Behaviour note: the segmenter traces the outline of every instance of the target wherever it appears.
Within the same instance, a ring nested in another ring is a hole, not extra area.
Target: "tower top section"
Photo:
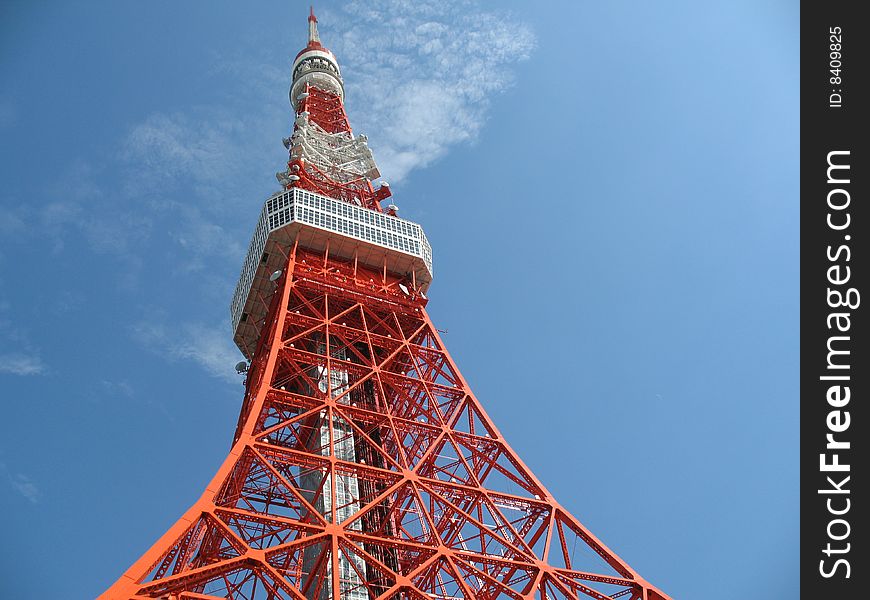
[[[317,19],[315,15],[313,9],[313,5],[310,8],[310,14],[308,18],[309,26],[309,48],[316,44],[316,46],[320,47],[320,42],[317,27]]]
[[[374,183],[382,177],[364,135],[354,136],[344,108],[344,88],[336,57],[320,42],[317,19],[312,10],[308,15],[308,43],[294,59],[290,97],[295,114],[290,136],[282,140],[289,153],[287,168],[275,174],[283,189],[266,200],[248,251],[231,306],[234,340],[248,359],[255,353],[268,316],[269,300],[275,292],[275,277],[280,277],[287,258],[294,249],[323,256],[323,260],[344,261],[347,266],[336,272],[341,285],[348,283],[350,275],[366,294],[374,293],[379,285],[371,274],[379,274],[382,285],[390,279],[399,282],[396,293],[387,289],[383,300],[388,303],[425,302],[425,294],[432,279],[432,250],[420,225],[400,218],[395,205],[381,206],[392,194],[387,182]],[[370,274],[357,281],[358,269],[367,270]]]
[[[332,93],[344,101],[344,87],[338,62],[334,54],[320,43],[318,28],[318,22],[312,7],[308,19],[308,44],[297,55],[294,61],[292,71],[292,82],[290,92],[290,101],[295,111],[301,99],[300,95],[305,91],[307,84]]]

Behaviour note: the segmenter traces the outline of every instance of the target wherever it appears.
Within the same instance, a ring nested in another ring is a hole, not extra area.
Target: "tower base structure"
[[[426,297],[404,285],[403,278],[294,245],[287,249],[271,297],[266,322],[247,377],[245,398],[231,451],[200,499],[100,598],[106,600],[157,598],[179,600],[268,599],[530,599],[666,600],[667,596],[644,580],[563,508],[510,449],[463,379],[425,311]]]

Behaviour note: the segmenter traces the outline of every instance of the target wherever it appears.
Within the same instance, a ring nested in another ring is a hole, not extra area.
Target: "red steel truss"
[[[288,172],[298,176],[299,180],[286,184],[284,188],[298,187],[365,207],[373,210],[382,211],[380,203],[391,195],[389,188],[385,186],[375,190],[369,179],[363,176],[356,177],[348,181],[338,181],[305,158],[292,158],[288,163]],[[351,129],[344,108],[342,99],[334,93],[311,86],[306,86],[304,95],[297,106],[297,116],[304,113],[308,115],[309,120],[330,134],[339,133],[351,134]]]
[[[461,376],[425,310],[426,298],[401,291],[400,278],[294,248],[273,296],[269,323],[252,363],[235,445],[201,498],[102,598],[241,599],[383,598],[410,599],[566,599],[570,598],[662,600],[668,597],[644,580],[556,501],[507,444]],[[358,484],[358,492],[322,513],[322,497],[338,498],[337,484],[352,477]],[[353,439],[356,462],[341,459],[335,450],[347,438]],[[339,385],[331,378],[322,373],[346,373]]]
[[[328,133],[351,132],[351,128],[349,124],[341,98],[335,94],[309,85],[304,93],[308,94],[300,101],[297,112],[308,112],[311,120],[317,123]]]
[[[275,274],[269,310],[247,373],[246,390],[231,451],[198,501],[100,598],[107,600],[158,598],[169,600],[449,600],[460,599],[569,600],[667,600],[667,596],[642,578],[559,504],[508,445],[469,388],[443,344],[425,309],[427,300],[411,276],[392,274],[386,252],[380,269],[370,261],[376,247],[358,238],[353,261],[307,249],[297,240],[273,245],[284,267]],[[313,10],[309,20],[309,44],[297,58],[315,57],[290,88],[304,88],[297,105],[297,127],[316,127],[307,142],[294,142],[285,178],[288,188],[296,186],[378,211],[389,188],[373,190],[370,178],[377,170],[368,152],[351,135],[342,101],[337,64],[320,44]],[[362,165],[353,171],[323,157],[340,156],[344,144],[351,145],[346,156]],[[305,152],[317,157],[323,168],[316,167]]]

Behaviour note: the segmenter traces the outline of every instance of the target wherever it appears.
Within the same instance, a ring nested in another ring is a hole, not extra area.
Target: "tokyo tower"
[[[391,195],[387,183],[373,184],[381,177],[365,137],[353,135],[344,107],[344,85],[336,57],[321,44],[313,9],[308,19],[308,44],[293,61],[290,101],[295,112],[286,170],[276,174],[283,189],[265,200],[230,307],[235,342],[248,360],[237,367],[246,373],[245,393],[230,452],[199,500],[102,595],[102,599],[237,600],[511,599],[545,600],[586,599],[665,600],[669,597],[647,582],[560,505],[507,444],[463,379],[425,310],[433,272],[431,248],[420,225],[400,218],[394,205],[381,206]]]

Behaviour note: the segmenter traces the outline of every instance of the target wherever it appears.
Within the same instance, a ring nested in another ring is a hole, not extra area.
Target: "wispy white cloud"
[[[184,339],[177,340],[171,347],[171,351],[180,358],[193,360],[199,364],[211,375],[228,381],[237,383],[239,379],[233,367],[242,356],[231,340],[229,333],[229,327],[225,325],[214,327],[194,323],[184,327]]]
[[[321,15],[322,39],[337,55],[345,77],[348,107],[355,130],[367,133],[384,177],[396,182],[443,156],[453,145],[475,140],[486,120],[493,97],[511,87],[514,64],[528,58],[537,43],[530,27],[506,14],[482,10],[476,3],[460,0],[369,0],[353,1]],[[183,112],[154,114],[132,129],[125,143],[126,156],[136,162],[137,184],[187,178],[202,192],[226,197],[226,185],[249,184],[251,172],[272,173],[281,167],[277,145],[290,120],[287,104],[263,100],[283,96],[289,84],[289,69],[277,67],[274,49],[261,56],[223,58],[217,62],[212,74],[244,82],[245,98],[231,98]],[[246,110],[236,110],[243,101]]]
[[[42,375],[49,369],[42,359],[38,347],[33,344],[26,329],[22,324],[21,319],[14,317],[11,303],[6,298],[0,297],[0,344],[5,351],[0,354],[0,373],[22,376]],[[4,286],[4,282],[0,279],[0,291]],[[14,351],[6,350],[14,347]]]
[[[104,392],[114,397],[122,397],[131,398],[135,395],[135,391],[132,385],[126,380],[113,381],[104,379],[99,382],[100,386]]]
[[[4,373],[23,376],[44,374],[48,368],[39,356],[35,354],[15,353],[5,353],[0,355],[0,373]]]
[[[13,476],[10,475],[9,480],[12,488],[16,492],[32,503],[34,504],[38,503],[42,495],[40,490],[36,483],[28,476],[21,474],[17,474]]]
[[[170,235],[179,246],[178,270],[184,272],[201,271],[214,259],[221,259],[226,266],[239,264],[243,257],[245,249],[237,235],[206,215],[201,209],[194,205],[179,206],[176,212],[180,219],[177,225],[170,230]]]
[[[42,223],[47,230],[58,234],[53,237],[56,251],[62,250],[64,236],[73,231],[80,233],[94,252],[101,254],[109,254],[124,260],[135,259],[134,246],[148,237],[153,221],[145,212],[125,207],[111,207],[93,203],[86,209],[86,203],[66,198],[47,204],[42,210]]]
[[[239,379],[233,367],[241,359],[241,354],[230,339],[229,327],[224,324],[220,326],[212,326],[201,323],[187,323],[180,327],[171,327],[162,322],[153,319],[140,322],[134,326],[132,334],[135,339],[150,349],[160,354],[169,360],[190,360],[196,363],[210,375],[228,382],[238,383]]]
[[[30,477],[21,473],[12,473],[4,462],[0,462],[0,472],[7,480],[12,490],[34,504],[38,503],[42,496],[41,491],[35,481]]]
[[[323,17],[324,42],[339,56],[345,78],[349,112],[356,129],[369,133],[369,140],[385,178],[400,182],[414,169],[424,167],[441,157],[454,145],[475,140],[485,122],[493,96],[509,88],[513,80],[513,64],[529,57],[536,44],[535,37],[529,26],[504,14],[483,10],[473,2],[442,0],[368,0],[350,2]]]
[[[46,193],[50,199],[46,204],[34,206],[35,213],[31,220],[52,243],[55,253],[65,249],[67,238],[71,235],[80,235],[91,249],[98,254],[111,255],[129,267],[140,262],[139,245],[148,239],[153,226],[153,218],[140,203],[121,198],[115,189],[104,181],[104,171],[81,159],[74,161],[59,178],[64,182],[50,185]]]
[[[197,290],[197,297],[209,297],[204,306],[207,318],[214,317],[211,300],[220,295],[220,312],[224,314],[234,275],[244,255],[244,241],[236,228],[242,207],[257,206],[250,196],[249,181],[266,179],[268,171],[251,174],[274,166],[274,161],[263,159],[262,130],[266,129],[264,113],[248,112],[228,105],[196,106],[185,112],[155,113],[133,127],[124,140],[120,158],[126,170],[124,196],[141,208],[138,214],[152,213],[155,222],[160,224],[162,237],[176,245],[170,250],[173,260],[167,276],[194,276],[185,283]],[[210,375],[228,382],[239,383],[233,367],[241,356],[232,341],[229,327],[178,321],[164,312],[148,315],[132,328],[133,340],[170,361],[189,360]],[[273,124],[275,139],[280,138],[280,126]],[[153,249],[154,240],[145,240],[144,247]],[[67,217],[58,207],[54,213]]]
[[[133,166],[135,172],[131,174],[129,185],[139,188],[145,186],[165,189],[166,184],[181,178],[188,180],[204,195],[219,193],[222,185],[238,171],[238,165],[232,160],[243,139],[244,123],[238,116],[218,108],[205,108],[199,107],[186,114],[182,112],[170,114],[155,113],[150,116],[143,122],[133,127],[124,143],[124,156]]]
[[[187,193],[186,202],[173,206],[198,205],[207,210],[209,218],[225,218],[227,214],[252,203],[251,190],[266,184],[277,190],[274,174],[281,166],[283,148],[280,141],[289,120],[289,114],[284,114],[280,105],[264,105],[252,98],[234,98],[219,104],[192,107],[186,111],[153,114],[132,128],[123,143],[122,157],[128,165],[126,193],[132,196],[147,194],[162,196],[180,191]],[[241,80],[233,84],[242,87],[257,75],[250,75],[248,80]]]

